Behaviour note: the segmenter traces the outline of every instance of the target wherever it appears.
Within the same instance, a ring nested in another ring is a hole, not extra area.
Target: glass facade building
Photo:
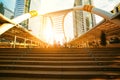
[[[24,10],[25,0],[16,0],[15,8],[14,17],[20,16],[20,15],[24,14]]]
[[[29,12],[30,5],[30,1],[32,0],[16,0],[15,10],[14,15],[14,17],[16,17],[24,14],[25,13]],[[21,25],[26,28],[28,29],[28,20],[27,20],[23,22],[22,21]]]
[[[81,35],[86,32],[94,26],[95,26],[96,23],[95,20],[94,14],[92,14],[88,12],[77,10],[78,11],[74,11],[73,14],[73,23],[74,27],[73,25],[74,35],[75,37],[79,37]],[[87,5],[92,5],[92,0],[75,0],[74,5],[74,7],[78,6]]]
[[[4,15],[6,17],[10,19],[12,19],[14,15],[14,12],[11,10],[12,9],[6,6],[7,3],[0,1],[0,13]]]

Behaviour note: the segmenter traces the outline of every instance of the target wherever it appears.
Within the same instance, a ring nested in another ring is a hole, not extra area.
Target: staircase
[[[120,48],[108,48],[86,49],[88,48],[84,49],[66,48],[48,48],[44,49],[40,48],[17,48],[0,48],[0,80],[120,80]]]

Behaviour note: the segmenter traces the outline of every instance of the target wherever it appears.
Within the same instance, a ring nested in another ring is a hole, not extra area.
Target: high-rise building
[[[0,3],[0,13],[3,14],[4,14],[4,5],[1,1]]]
[[[15,8],[14,17],[20,16],[20,15],[24,14],[24,10],[25,0],[16,0]]]
[[[12,10],[11,9],[11,8],[6,7],[6,4],[0,1],[0,13],[7,17],[7,18],[12,19],[14,14]]]
[[[89,13],[84,11],[76,10],[78,11],[74,11],[73,16],[73,23],[74,27],[73,25],[74,35],[76,37],[78,37],[89,30],[90,29],[95,26],[95,21],[94,14]],[[76,6],[91,5],[92,5],[92,0],[75,0],[74,4],[74,8]]]
[[[30,6],[31,0],[25,0],[24,11],[24,13],[28,13],[30,10]],[[25,20],[23,24],[23,26],[27,28],[27,30],[29,25],[27,24],[29,24],[29,20]]]
[[[14,15],[14,17],[16,17],[24,14],[25,13],[29,12],[30,4],[31,0],[16,0],[15,10]],[[28,20],[27,20],[23,22],[20,24],[24,27],[28,29]]]
[[[10,19],[13,19],[14,15],[14,13],[9,9],[5,7],[4,8],[4,16],[5,16]]]

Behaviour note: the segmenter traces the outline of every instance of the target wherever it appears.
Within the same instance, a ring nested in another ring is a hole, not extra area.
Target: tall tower
[[[84,32],[84,27],[83,23],[84,25],[83,15],[83,11],[77,10],[78,11],[74,11],[73,16],[73,24],[74,36],[77,37]],[[74,5],[74,7],[78,6],[82,6],[83,4],[83,0],[75,0]]]
[[[24,11],[24,13],[26,13],[30,12],[30,6],[31,0],[25,0]],[[22,25],[26,28],[28,29],[29,20],[25,20]]]
[[[28,12],[29,12],[30,4],[31,0],[16,0],[15,10],[14,15],[14,17],[16,17]],[[23,22],[22,21],[21,25],[26,28],[28,29],[28,20],[27,20]]]
[[[15,10],[14,17],[20,16],[20,15],[24,14],[24,10],[25,0],[16,0]]]
[[[84,11],[76,10],[78,11],[74,11],[73,14],[73,23],[74,27],[73,25],[74,35],[76,37],[78,37],[89,30],[90,29],[95,26],[95,21],[94,14],[89,13]],[[92,5],[92,0],[75,0],[74,5],[74,7],[78,6],[87,5]]]

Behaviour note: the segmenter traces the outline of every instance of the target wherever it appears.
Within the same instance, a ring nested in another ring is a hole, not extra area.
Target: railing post
[[[24,40],[24,48],[26,48],[26,37]]]
[[[16,48],[16,37],[17,39],[16,34],[14,37],[13,48]]]
[[[30,48],[32,48],[32,41],[31,39]]]

